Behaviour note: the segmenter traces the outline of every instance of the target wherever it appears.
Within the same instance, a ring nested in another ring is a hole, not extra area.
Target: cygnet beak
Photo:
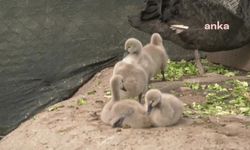
[[[122,117],[118,119],[112,126],[114,128],[122,127],[123,122],[125,118],[126,117]]]
[[[148,115],[152,110],[153,106],[152,107],[152,103],[148,105],[147,111]]]
[[[122,90],[126,92],[127,91],[125,87],[123,85],[121,89]]]
[[[127,51],[125,51],[123,55],[123,59],[124,58],[130,53]]]

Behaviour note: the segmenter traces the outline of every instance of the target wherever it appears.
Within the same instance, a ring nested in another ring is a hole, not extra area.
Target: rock
[[[116,129],[116,132],[121,132],[122,130],[123,129],[120,128]]]
[[[192,91],[192,89],[188,87],[181,87],[178,89],[176,90],[182,94],[187,95],[185,94],[190,94]]]

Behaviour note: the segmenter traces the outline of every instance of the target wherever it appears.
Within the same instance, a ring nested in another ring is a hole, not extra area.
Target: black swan
[[[156,32],[160,34],[164,39],[169,40],[181,46],[186,49],[190,49],[195,50],[196,63],[201,75],[204,71],[201,65],[199,55],[198,49],[203,51],[210,52],[230,50],[242,47],[250,42],[250,0],[145,0],[145,8],[138,14],[133,16],[129,16],[130,25],[137,29],[151,34]]]

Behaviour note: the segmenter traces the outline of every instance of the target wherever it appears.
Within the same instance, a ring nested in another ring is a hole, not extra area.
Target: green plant
[[[188,87],[192,89],[192,90],[196,90],[203,89],[203,86],[198,83],[185,83],[186,87]]]
[[[206,102],[203,104],[192,103],[194,104],[190,108],[189,107],[187,112],[190,114],[190,110],[193,113],[201,115],[221,115],[236,114],[240,114],[250,116],[250,111],[249,90],[249,86],[247,82],[243,81],[236,80],[232,80],[227,82],[222,85],[216,84],[218,83],[207,85],[204,89],[205,93],[209,93],[206,96]],[[198,85],[194,86],[196,84],[192,84],[194,88],[191,89],[197,89]],[[198,89],[203,86],[200,84]]]
[[[234,76],[239,73],[236,71],[229,71],[229,69],[228,69],[222,65],[215,64],[211,63],[206,59],[202,59],[202,64],[204,67],[206,71],[206,72],[211,73],[215,73],[223,75],[230,77]]]
[[[193,76],[198,75],[198,70],[194,62],[195,61],[188,61],[184,60],[178,61],[170,61],[169,59],[167,66],[165,70],[165,74],[164,74],[167,79],[167,80],[172,81],[179,80],[184,77],[187,76]],[[223,75],[230,77],[237,75],[240,72],[236,71],[230,71],[225,67],[224,66],[211,63],[206,59],[202,59],[201,61],[203,66],[208,73],[215,73]],[[157,74],[155,78],[157,79],[161,79],[162,77],[162,75],[161,74]]]
[[[105,90],[104,92],[106,96],[111,96],[111,91],[109,90]]]
[[[182,78],[184,76],[193,76],[198,74],[198,71],[195,65],[191,60],[190,62],[183,60],[179,61],[169,61],[167,66],[165,70],[165,77],[168,78],[166,79],[171,81],[176,80],[178,80]],[[161,74],[159,74],[155,77],[158,79],[162,78],[161,77]]]
[[[87,104],[87,100],[85,98],[81,98],[77,100],[77,104],[78,106],[85,105]]]

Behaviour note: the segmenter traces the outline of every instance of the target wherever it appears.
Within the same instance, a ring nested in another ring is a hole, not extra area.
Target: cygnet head
[[[161,102],[162,96],[160,90],[156,89],[152,89],[148,91],[145,96],[145,104],[147,112],[150,113],[152,109],[159,106]]]
[[[163,43],[163,41],[161,35],[158,33],[153,33],[151,37],[151,42],[149,43],[156,45],[162,45]]]
[[[143,46],[141,42],[137,39],[133,38],[129,38],[125,43],[124,49],[130,53],[131,54],[136,54],[140,53],[141,50]]]
[[[110,82],[112,94],[112,98],[115,102],[116,101],[120,100],[120,90],[122,90],[126,92],[127,91],[125,87],[124,86],[124,80],[122,76],[120,75],[115,75],[111,78]]]

